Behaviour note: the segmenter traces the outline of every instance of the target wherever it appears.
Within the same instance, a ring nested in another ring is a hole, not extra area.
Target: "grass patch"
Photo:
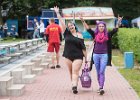
[[[119,69],[119,71],[128,81],[133,88],[137,93],[139,96],[140,98],[140,70],[136,69]]]
[[[18,42],[23,41],[28,39],[17,38],[13,39],[12,37],[8,37],[6,38],[5,39],[0,41],[0,43],[7,43]]]
[[[137,93],[139,96],[140,98],[140,69],[132,69],[120,68],[118,69],[120,73],[124,76],[133,88]],[[120,67],[124,66],[123,54],[118,50],[113,50],[112,53],[112,61],[115,66],[122,66]],[[139,64],[135,62],[135,65],[139,66]]]
[[[124,62],[123,55],[119,50],[115,49],[113,49],[112,52],[112,61],[115,66],[120,67],[124,66]]]

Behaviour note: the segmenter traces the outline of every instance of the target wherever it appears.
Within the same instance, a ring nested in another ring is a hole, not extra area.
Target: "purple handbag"
[[[86,63],[84,69],[82,69],[82,73],[80,77],[82,87],[86,88],[90,88],[91,86],[91,82],[90,71],[87,64]]]

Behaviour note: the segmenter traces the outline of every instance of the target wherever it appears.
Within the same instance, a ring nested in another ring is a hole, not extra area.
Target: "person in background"
[[[59,55],[60,43],[60,39],[61,29],[59,25],[57,24],[55,24],[55,19],[54,18],[50,18],[49,21],[50,24],[47,26],[45,33],[47,39],[48,45],[48,50],[47,51],[51,53],[52,57],[52,64],[51,68],[54,69],[55,69],[55,64],[54,51],[55,49],[57,63],[56,68],[60,68],[59,61]]]
[[[63,32],[64,30],[63,36],[64,34],[65,43],[63,55],[64,58],[65,56],[65,62],[68,67],[70,75],[71,82],[72,86],[72,91],[75,95],[76,94],[78,93],[77,86],[78,88],[79,72],[80,71],[83,61],[84,56],[85,58],[85,64],[87,61],[87,57],[86,48],[85,46],[83,37],[81,33],[77,31],[77,29],[74,23],[72,22],[68,22],[66,26],[59,12],[59,8],[58,7],[54,7],[54,11],[56,12],[58,18],[61,23],[62,27]]]
[[[16,38],[16,27],[17,26],[13,25],[11,27],[11,35],[13,38],[14,41]]]
[[[3,26],[4,37],[6,40],[8,28],[6,21],[5,24]]]
[[[40,34],[41,38],[45,39],[44,38],[44,34],[45,28],[43,27],[45,27],[43,22],[43,18],[42,20],[41,18],[39,27],[40,31]]]
[[[39,38],[40,38],[39,31],[39,24],[36,17],[35,19],[34,17],[34,31],[33,36],[34,40],[36,37]]]
[[[108,61],[108,54],[110,54],[111,50],[111,39],[113,35],[113,34],[117,33],[119,26],[119,24],[121,20],[121,18],[118,18],[118,21],[115,27],[112,31],[108,32],[107,29],[106,23],[103,21],[98,21],[97,26],[96,24],[96,29],[94,31],[90,28],[89,27],[82,17],[83,16],[80,16],[81,22],[82,20],[83,25],[89,33],[90,33],[94,40],[94,46],[93,50],[92,57],[93,58],[91,62],[95,61],[94,62],[96,69],[97,75],[98,85],[99,83],[99,88],[98,92],[101,96],[102,95],[105,93],[104,89],[105,75],[105,71]],[[108,63],[111,64],[111,63],[112,62]]]
[[[3,40],[4,36],[3,29],[2,25],[0,25],[0,40]]]

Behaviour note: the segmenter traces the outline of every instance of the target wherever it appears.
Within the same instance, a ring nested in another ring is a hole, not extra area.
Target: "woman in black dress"
[[[85,63],[87,58],[85,43],[84,45],[84,40],[82,34],[76,30],[75,24],[71,22],[68,22],[67,26],[63,21],[59,12],[59,8],[58,7],[54,7],[54,11],[56,12],[57,16],[60,21],[62,26],[62,30],[64,31],[63,36],[64,34],[65,44],[63,55],[65,57],[65,61],[68,67],[70,75],[70,77],[72,84],[72,90],[74,94],[77,94],[78,93],[77,89],[78,83],[79,71],[82,65],[83,59],[84,56],[85,58]]]

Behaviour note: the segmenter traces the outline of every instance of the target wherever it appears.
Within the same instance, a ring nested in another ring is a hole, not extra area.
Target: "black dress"
[[[71,31],[68,31],[67,27],[64,33],[65,44],[64,49],[63,56],[66,58],[71,59],[69,60],[74,61],[76,59],[83,59],[83,57],[84,55],[82,50],[85,49],[86,49],[84,42],[84,39],[79,38],[72,35],[73,34],[69,32]]]
[[[108,39],[107,43],[108,51],[108,61],[107,65],[109,66],[113,66],[111,65],[112,55],[112,43],[111,39],[112,41],[112,37],[116,32],[117,34],[118,28],[114,28],[112,31],[108,32]],[[94,40],[95,36],[94,31],[90,29],[87,30],[91,35]],[[93,60],[93,56],[92,55],[91,57],[90,70],[92,69],[92,65],[94,64]],[[92,54],[93,55],[93,51]]]

